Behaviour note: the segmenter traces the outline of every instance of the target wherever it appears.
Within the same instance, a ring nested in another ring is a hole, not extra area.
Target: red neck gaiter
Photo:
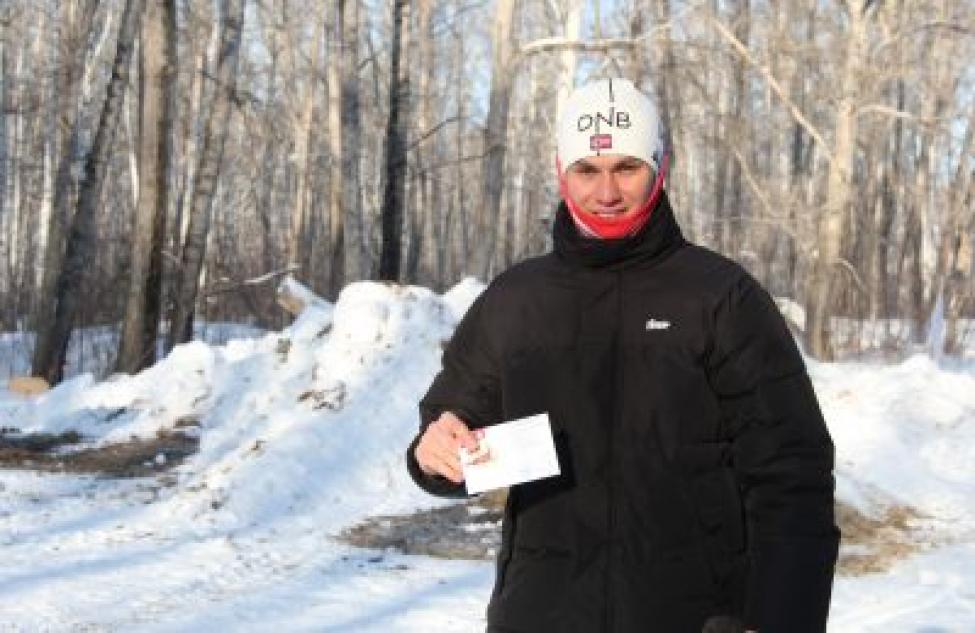
[[[652,188],[647,200],[637,211],[622,218],[605,218],[583,211],[578,205],[568,194],[566,180],[558,160],[557,165],[561,198],[565,201],[574,222],[582,234],[588,237],[603,239],[619,239],[634,235],[647,223],[662,194],[663,187],[669,164],[669,154],[665,153]]]

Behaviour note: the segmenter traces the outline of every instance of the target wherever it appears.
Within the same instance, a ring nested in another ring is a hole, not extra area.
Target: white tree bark
[[[560,71],[557,85],[556,100],[556,116],[555,121],[560,121],[565,103],[574,88],[577,63],[577,51],[572,47],[567,46],[560,51]],[[579,40],[581,32],[582,12],[583,4],[582,0],[564,0],[564,18],[563,23],[564,37],[569,41]]]
[[[175,305],[170,320],[170,328],[167,338],[167,349],[191,339],[193,318],[210,231],[211,209],[217,190],[232,106],[235,95],[245,0],[222,0],[222,26],[215,78],[214,102],[208,113],[196,174],[196,181],[189,209],[187,237],[184,244]]]
[[[482,164],[481,201],[476,211],[475,235],[479,245],[478,252],[467,272],[475,274],[484,279],[489,279],[491,275],[499,228],[499,221],[506,152],[508,117],[515,62],[514,18],[515,0],[497,0],[492,32],[492,62],[488,112],[483,135],[483,149],[485,156]]]

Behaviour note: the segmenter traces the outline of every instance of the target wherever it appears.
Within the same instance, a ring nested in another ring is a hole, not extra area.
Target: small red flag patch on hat
[[[612,134],[597,134],[590,137],[590,149],[596,151],[610,149],[612,148]]]

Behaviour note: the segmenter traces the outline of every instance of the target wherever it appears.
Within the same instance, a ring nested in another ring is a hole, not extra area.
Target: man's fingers
[[[455,483],[462,483],[464,479],[461,469],[458,463],[455,467],[449,460],[442,458],[434,458],[432,465],[432,469],[438,474]]]
[[[444,431],[434,434],[431,438],[431,446],[433,453],[442,458],[446,456],[450,456],[459,468],[459,461],[458,450],[460,446],[458,439]]]
[[[415,451],[415,457],[422,470],[427,473],[441,475],[456,483],[461,483],[464,479],[462,473],[458,452],[458,445],[455,439],[442,429],[438,430],[431,427],[421,439]]]
[[[483,431],[479,430],[472,431],[462,419],[452,412],[445,411],[426,429],[415,451],[415,455],[420,466],[425,472],[440,475],[456,483],[462,483],[464,478],[460,460],[459,450],[463,448],[474,454],[477,463],[483,462],[485,458],[478,439],[483,436]]]
[[[451,412],[447,411],[442,414],[435,423],[452,437],[456,442],[458,446],[462,446],[470,450],[476,450],[478,442],[469,428],[460,418]]]
[[[490,450],[486,449],[482,450],[479,449],[479,451],[471,462],[473,464],[481,464],[486,463],[491,460],[491,455]]]
[[[448,479],[455,483],[459,484],[464,482],[464,476],[459,464],[457,463],[456,467],[450,463],[446,463],[446,469],[443,475]]]

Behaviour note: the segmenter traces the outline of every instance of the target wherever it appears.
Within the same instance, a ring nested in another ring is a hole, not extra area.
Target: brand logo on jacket
[[[651,318],[646,321],[646,331],[661,330],[665,330],[670,328],[672,322],[663,320],[658,320]]]

